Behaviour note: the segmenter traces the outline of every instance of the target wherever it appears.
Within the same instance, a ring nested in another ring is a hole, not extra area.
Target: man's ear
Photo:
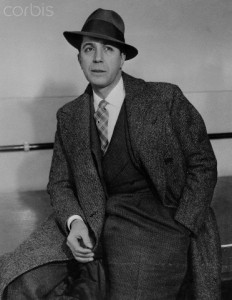
[[[78,52],[77,56],[79,64],[81,64],[81,61],[80,52]]]
[[[126,54],[122,52],[121,53],[121,69],[122,67],[123,66],[126,59]]]
[[[77,55],[78,61],[81,68],[82,68],[81,58],[80,51]]]

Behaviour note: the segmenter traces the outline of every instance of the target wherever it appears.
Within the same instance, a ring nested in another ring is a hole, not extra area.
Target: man
[[[4,257],[2,265],[3,275],[2,290],[9,284],[5,291],[5,299],[29,299],[41,299],[47,295],[69,275],[71,265],[81,274],[79,267],[92,266],[98,262],[99,253],[103,253],[108,288],[106,299],[116,300],[147,299],[220,299],[220,246],[215,218],[210,207],[217,176],[215,157],[207,135],[203,120],[195,108],[191,105],[177,86],[165,83],[149,83],[132,77],[121,71],[125,60],[135,58],[138,50],[124,41],[124,22],[118,14],[111,10],[98,9],[89,16],[81,31],[64,33],[65,39],[79,50],[78,60],[86,78],[90,83],[83,95],[61,108],[57,114],[58,122],[48,189],[55,214],[12,254]],[[14,274],[8,269],[17,263]],[[78,281],[74,281],[78,289]]]

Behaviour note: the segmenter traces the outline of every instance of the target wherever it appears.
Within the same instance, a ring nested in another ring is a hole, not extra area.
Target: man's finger
[[[93,245],[88,235],[83,235],[82,238],[82,240],[80,240],[80,245],[87,248],[92,249],[93,247]]]
[[[74,255],[74,258],[79,262],[83,263],[87,263],[93,261],[93,258],[84,258],[77,256]]]
[[[72,252],[74,256],[82,258],[90,258],[94,257],[94,253],[83,254],[75,251]]]
[[[92,250],[88,248],[84,248],[80,245],[80,241],[75,238],[73,239],[67,239],[67,244],[72,251],[73,252],[82,253],[80,254],[86,255],[84,254],[89,254],[93,253]]]

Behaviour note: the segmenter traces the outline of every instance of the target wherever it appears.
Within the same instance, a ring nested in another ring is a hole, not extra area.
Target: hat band
[[[84,25],[82,29],[82,32],[86,32],[91,33],[103,35],[110,38],[116,39],[124,43],[125,41],[123,33],[119,30],[112,24],[106,21],[95,19],[97,20],[91,20]]]

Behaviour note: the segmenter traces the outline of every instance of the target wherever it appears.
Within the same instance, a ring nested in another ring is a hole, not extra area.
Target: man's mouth
[[[106,71],[103,70],[93,69],[92,72],[97,73],[104,73]]]

